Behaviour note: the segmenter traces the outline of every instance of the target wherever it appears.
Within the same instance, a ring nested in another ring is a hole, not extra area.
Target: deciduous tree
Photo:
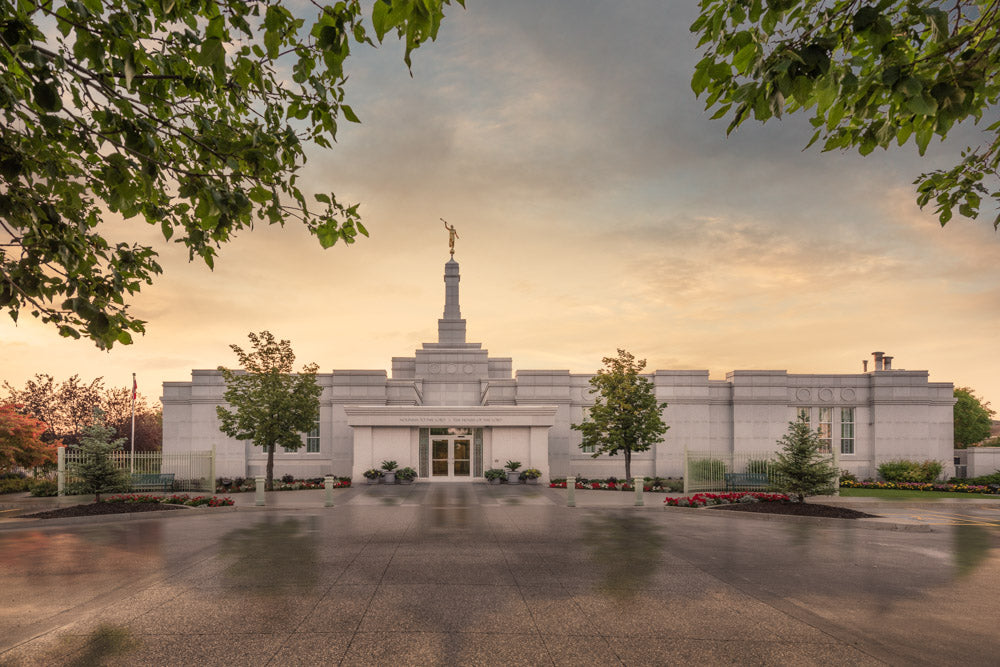
[[[995,413],[990,407],[989,402],[983,402],[969,387],[960,387],[953,389],[956,400],[954,407],[954,443],[956,448],[965,448],[986,439],[990,436],[992,421],[992,417]]]
[[[307,196],[296,182],[309,143],[330,148],[340,122],[359,120],[345,100],[344,65],[353,45],[371,44],[395,33],[405,42],[405,63],[410,66],[412,50],[437,36],[448,0],[347,0],[326,4],[313,0],[311,20],[300,15],[308,4],[269,0],[0,0],[0,305],[16,321],[23,310],[57,327],[62,336],[91,338],[100,347],[131,343],[131,333],[144,331],[144,323],[129,314],[127,300],[162,271],[154,247],[135,242],[133,233],[110,237],[105,221],[110,216],[149,223],[212,267],[219,247],[256,222],[283,224],[289,219],[305,226],[325,248],[366,234],[355,205],[342,204],[331,192]]]
[[[922,174],[916,181],[920,207],[932,203],[942,226],[950,220],[955,210],[969,218],[979,217],[983,200],[993,200],[994,228],[1000,225],[995,203],[1000,194],[997,172],[1000,161],[1000,123],[994,115],[1000,86],[1000,2],[986,0],[700,0],[700,15],[691,27],[707,50],[691,78],[695,94],[707,93],[707,108],[715,111],[714,117],[729,117],[729,132],[751,117],[763,122],[789,112],[810,111],[815,132],[808,145],[820,140],[824,150],[856,148],[864,156],[879,148],[914,142],[922,156],[935,134],[943,140],[958,121],[989,119],[980,146],[966,148],[958,165]]]
[[[254,351],[246,352],[235,344],[230,346],[237,356],[243,371],[233,371],[219,366],[227,386],[224,397],[230,407],[217,407],[217,413],[221,423],[220,430],[232,437],[242,440],[248,440],[267,451],[266,478],[266,490],[272,490],[275,447],[279,446],[294,451],[303,446],[302,433],[310,431],[319,417],[319,397],[322,391],[316,382],[317,364],[306,364],[300,373],[294,374],[295,356],[288,340],[276,340],[268,330],[257,333],[248,334]]]
[[[19,411],[44,422],[50,427],[42,436],[47,442],[58,438],[68,445],[76,444],[84,427],[95,423],[95,411],[100,410],[103,414],[103,423],[114,428],[116,437],[131,438],[131,414],[132,406],[131,389],[124,387],[105,389],[103,377],[88,382],[82,381],[77,374],[58,384],[51,375],[37,373],[34,378],[27,381],[21,390],[6,382],[7,402],[19,405]],[[136,394],[136,443],[138,451],[156,451],[162,448],[162,409],[148,405],[147,400],[140,392]]]
[[[0,471],[8,471],[14,468],[32,468],[56,461],[56,442],[43,440],[41,435],[49,429],[46,424],[30,416],[19,413],[15,405],[0,405]]]
[[[594,459],[604,453],[613,456],[623,452],[625,463],[625,477],[631,481],[631,453],[646,451],[660,441],[669,427],[664,424],[661,415],[667,404],[657,402],[652,382],[640,375],[646,364],[645,360],[636,361],[635,356],[620,348],[617,357],[608,357],[601,359],[604,366],[590,381],[591,387],[590,393],[596,395],[594,405],[589,408],[585,421],[580,424],[572,424],[570,428],[583,432],[581,448],[586,450],[592,447]]]
[[[798,421],[789,423],[788,433],[779,440],[782,450],[778,453],[776,462],[770,468],[774,474],[771,483],[777,490],[797,497],[800,502],[804,502],[807,495],[831,495],[834,490],[833,485],[838,473],[833,464],[832,456],[825,456],[821,450],[820,432],[811,430],[807,419],[803,416]]]

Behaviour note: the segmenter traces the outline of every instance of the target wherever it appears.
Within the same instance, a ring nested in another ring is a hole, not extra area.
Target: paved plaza
[[[1000,650],[1000,502],[891,502],[856,499],[833,500],[889,518],[875,522],[758,517],[712,510],[663,509],[662,494],[646,494],[646,507],[632,507],[632,493],[577,492],[578,508],[565,507],[565,492],[539,487],[424,483],[411,486],[362,486],[336,491],[334,508],[323,508],[323,492],[271,493],[266,508],[254,508],[252,495],[239,496],[236,509],[174,511],[123,519],[0,522],[0,665],[464,664],[995,664]]]

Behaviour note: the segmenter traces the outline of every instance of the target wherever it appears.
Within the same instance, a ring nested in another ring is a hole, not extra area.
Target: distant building
[[[466,322],[461,316],[459,300],[459,264],[452,258],[445,265],[445,305],[436,342],[425,343],[411,357],[393,357],[391,378],[384,370],[337,370],[316,376],[322,388],[320,419],[297,452],[276,452],[275,473],[314,478],[329,473],[361,479],[362,472],[388,459],[416,469],[424,481],[481,479],[485,468],[502,467],[510,459],[541,471],[544,478],[577,474],[592,477],[623,474],[622,457],[593,457],[580,449],[581,435],[569,426],[582,421],[591,402],[589,375],[561,370],[521,370],[512,375],[512,358],[490,356],[480,343],[466,343]],[[856,374],[790,374],[782,370],[739,370],[728,373],[725,380],[710,380],[708,370],[658,370],[650,374],[658,400],[668,402],[663,418],[670,427],[664,441],[649,451],[633,455],[632,471],[637,475],[681,476],[684,449],[721,453],[773,451],[790,423],[803,413],[840,455],[840,466],[862,477],[874,476],[878,462],[895,458],[941,460],[949,477],[953,472],[953,384],[928,382],[928,372],[891,369],[892,357],[876,352],[873,369]],[[217,449],[217,475],[230,477],[263,474],[267,454],[247,442],[229,438],[220,431],[215,407],[223,405],[224,381],[218,370],[193,370],[190,382],[164,382],[163,405],[164,452]]]

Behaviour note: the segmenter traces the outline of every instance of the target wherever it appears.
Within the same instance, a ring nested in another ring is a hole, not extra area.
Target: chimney
[[[879,371],[883,370],[883,362],[884,352],[877,351],[872,353],[874,360],[874,370]]]
[[[891,370],[891,364],[893,357],[891,356],[884,356],[884,370],[889,371],[887,370]]]
[[[868,360],[866,359],[862,361],[863,365],[863,372],[867,373],[868,371]]]

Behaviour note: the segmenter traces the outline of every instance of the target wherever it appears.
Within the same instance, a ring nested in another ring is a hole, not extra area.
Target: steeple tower
[[[451,344],[465,345],[466,341],[466,322],[461,316],[459,298],[459,285],[460,279],[459,264],[452,257],[445,265],[444,281],[446,286],[445,293],[445,304],[443,318],[438,320],[438,328],[439,334],[438,343],[446,345]]]

